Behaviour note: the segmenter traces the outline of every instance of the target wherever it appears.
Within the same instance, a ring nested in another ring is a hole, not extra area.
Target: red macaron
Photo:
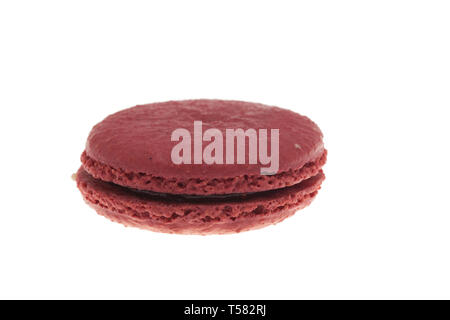
[[[76,175],[77,184],[85,200],[100,214],[125,225],[138,227],[160,232],[190,234],[218,234],[238,232],[259,228],[279,222],[309,204],[317,193],[324,178],[321,168],[327,160],[320,129],[308,118],[285,109],[250,102],[215,100],[186,100],[141,105],[126,109],[109,116],[95,126],[89,135],[85,150],[81,157],[82,165]]]

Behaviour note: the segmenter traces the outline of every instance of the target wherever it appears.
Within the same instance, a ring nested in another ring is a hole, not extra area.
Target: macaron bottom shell
[[[250,194],[238,194],[225,197],[208,196],[195,198],[186,197],[182,195],[164,194],[159,195],[149,194],[96,179],[90,175],[81,167],[76,175],[77,185],[84,199],[97,213],[123,225],[145,229],[157,232],[183,234],[200,234],[198,235],[236,233],[261,228],[278,223],[291,216],[297,211],[309,205],[316,195],[325,177],[321,171],[316,175],[293,186],[280,189]]]

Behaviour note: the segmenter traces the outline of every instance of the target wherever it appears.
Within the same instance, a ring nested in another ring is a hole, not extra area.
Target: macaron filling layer
[[[198,178],[182,179],[175,177],[166,177],[128,171],[120,168],[116,168],[98,161],[89,156],[86,151],[82,154],[81,159],[84,169],[95,178],[127,187],[139,190],[163,193],[195,195],[236,194],[264,191],[283,188],[294,185],[319,173],[321,169],[326,162],[327,152],[324,148],[319,157],[307,163],[300,168],[279,173],[275,175],[244,175],[235,177],[207,179],[199,177]]]

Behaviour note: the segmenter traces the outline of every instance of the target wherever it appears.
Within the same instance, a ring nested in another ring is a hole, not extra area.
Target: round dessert
[[[161,232],[191,234],[217,234],[239,232],[262,227],[279,222],[309,204],[315,196],[324,178],[321,168],[326,162],[326,152],[324,148],[320,129],[308,118],[285,109],[250,102],[215,100],[186,100],[141,105],[126,109],[109,116],[93,128],[81,157],[82,165],[76,175],[77,184],[84,198],[98,213],[123,224]]]

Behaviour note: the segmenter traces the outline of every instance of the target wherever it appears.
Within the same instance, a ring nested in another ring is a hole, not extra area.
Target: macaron
[[[185,234],[220,234],[240,232],[260,228],[280,222],[311,203],[315,197],[325,177],[322,170],[327,156],[322,133],[318,126],[308,118],[286,109],[255,103],[238,101],[201,99],[195,100],[172,101],[135,106],[110,115],[92,128],[87,140],[86,147],[81,156],[82,165],[76,174],[77,185],[85,201],[101,215],[125,225],[159,232]]]

